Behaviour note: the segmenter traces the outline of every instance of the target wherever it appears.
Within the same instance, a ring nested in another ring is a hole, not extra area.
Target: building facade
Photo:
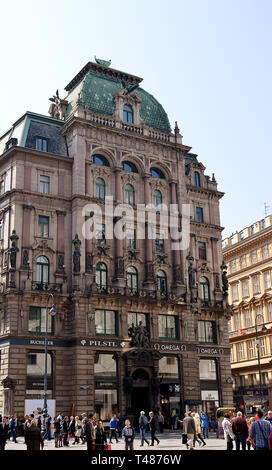
[[[25,400],[39,398],[43,396],[44,358],[44,336],[46,321],[46,306],[54,301],[56,316],[49,317],[48,372],[48,398],[56,400],[56,410],[77,413],[93,411],[104,420],[109,419],[113,410],[125,415],[136,415],[142,409],[161,408],[167,420],[174,409],[179,414],[190,408],[203,409],[212,414],[217,406],[233,406],[228,331],[229,314],[221,270],[222,256],[219,202],[224,193],[218,191],[215,179],[204,174],[205,167],[183,142],[177,126],[172,134],[167,115],[160,103],[140,86],[141,78],[112,69],[106,61],[88,62],[66,87],[67,95],[63,100],[57,94],[52,98],[48,116],[27,112],[0,138],[1,240],[1,381],[1,407],[23,416]],[[169,223],[160,223],[162,213],[167,215],[170,204],[176,207],[177,234],[189,219],[189,247],[173,249]],[[123,210],[130,212],[124,239],[111,234],[108,227],[122,224]],[[138,206],[146,208],[150,203],[154,209],[152,223],[135,217]],[[183,207],[190,207],[190,217],[183,215]]]
[[[272,344],[272,291],[271,280],[272,258],[272,216],[270,215],[235,234],[223,241],[223,255],[228,271],[229,293],[229,300],[233,315],[229,324],[229,334],[231,349],[231,367],[234,380],[234,401],[239,408],[246,409],[247,413],[255,413],[256,409],[262,404],[267,408],[271,407],[272,399],[272,364],[271,360]],[[258,348],[260,360],[258,363]]]

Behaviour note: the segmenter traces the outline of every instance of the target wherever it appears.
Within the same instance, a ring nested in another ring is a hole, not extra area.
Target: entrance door
[[[136,428],[138,428],[138,423],[140,411],[144,411],[147,417],[150,410],[150,394],[149,377],[146,371],[141,369],[137,369],[132,375],[133,379],[133,388],[131,396],[131,404],[133,419],[133,423]]]

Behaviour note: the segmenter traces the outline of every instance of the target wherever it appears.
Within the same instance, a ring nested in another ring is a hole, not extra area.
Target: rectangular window
[[[129,249],[136,249],[136,230],[134,229],[127,229],[126,242],[126,247]]]
[[[271,287],[271,276],[270,272],[266,272],[265,275],[265,287],[266,289],[270,289]]]
[[[203,208],[201,207],[196,207],[196,222],[203,223],[204,220],[203,215]]]
[[[262,338],[260,340],[260,356],[262,357],[266,355],[265,340],[266,339]]]
[[[94,402],[95,418],[103,421],[107,421],[109,422],[113,414],[117,415],[118,411],[117,404],[117,389],[108,389],[104,388],[102,389],[96,389],[94,392]]]
[[[268,248],[266,244],[263,248],[263,259],[267,259],[268,257]]]
[[[26,386],[28,394],[35,394],[34,390],[37,391],[42,391],[44,386],[45,359],[45,355],[44,352],[36,352],[34,353],[29,353],[27,356],[27,382]],[[52,373],[53,369],[53,365],[52,354],[48,353],[47,358],[47,389],[52,391],[53,387],[53,375]],[[50,392],[48,398],[52,398],[52,392]]]
[[[39,215],[38,218],[38,235],[42,237],[48,238],[49,236],[49,217]]]
[[[242,287],[243,297],[249,296],[248,295],[248,283],[247,281],[243,281],[242,283]]]
[[[216,365],[216,361],[213,359],[200,359],[199,364],[199,372],[200,380],[217,380]]]
[[[158,317],[159,331],[159,337],[165,339],[178,339],[178,336],[177,317],[172,315],[159,315]]]
[[[237,330],[241,328],[240,315],[241,314],[235,314],[234,317],[235,330]]]
[[[255,351],[254,344],[253,340],[250,340],[248,343],[248,349],[249,355],[249,359],[251,359],[255,357]]]
[[[43,152],[47,152],[48,150],[48,140],[46,138],[36,137],[36,150],[43,151]]]
[[[46,308],[40,307],[30,307],[29,311],[29,315],[28,328],[29,333],[45,333],[46,327]],[[48,312],[48,333],[53,335],[54,331],[54,317],[52,317]]]
[[[165,239],[161,238],[161,234],[156,234],[155,245],[155,252],[158,253],[163,253],[164,251],[164,240]]]
[[[116,377],[116,362],[112,354],[102,354],[96,353],[94,356],[94,372],[95,376],[103,377],[104,376],[111,377],[109,376]]]
[[[236,270],[236,260],[232,260],[234,261],[231,261],[231,271],[233,274]]]
[[[102,335],[117,336],[117,313],[116,311],[106,310],[96,310],[95,313],[95,330],[97,335]]]
[[[0,220],[0,239],[2,239],[3,235],[3,220]]]
[[[4,194],[4,180],[1,180],[0,183],[0,195]]]
[[[238,300],[238,293],[237,284],[233,284],[235,285],[232,285],[232,295],[233,301]]]
[[[146,313],[132,312],[128,312],[128,329],[132,328],[132,326],[133,324],[135,328],[136,327],[138,326],[141,321],[143,325],[149,331],[148,316]]]
[[[44,194],[49,194],[50,190],[50,178],[49,176],[45,176],[41,175],[40,178],[40,192]]]
[[[250,310],[248,309],[246,310],[245,311],[245,323],[247,328],[251,326],[251,317]]]
[[[257,275],[256,274],[253,278],[253,292],[255,293],[259,292],[259,276]]]
[[[254,250],[251,254],[252,263],[256,263],[257,261],[257,252],[255,251]]]
[[[243,360],[244,358],[244,347],[243,343],[239,343],[238,346],[238,360]]]
[[[268,319],[271,323],[272,321],[272,303],[270,303],[272,302],[268,303]]]
[[[204,242],[198,242],[198,250],[199,260],[205,260],[207,259],[206,250],[206,243]]]
[[[241,267],[242,269],[246,267],[246,257],[244,254],[241,258]]]
[[[214,321],[204,321],[200,320],[202,321],[198,321],[198,341],[201,343],[215,344],[217,343],[216,330],[216,322]]]

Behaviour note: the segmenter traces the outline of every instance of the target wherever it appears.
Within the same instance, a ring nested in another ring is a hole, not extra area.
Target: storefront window
[[[116,362],[112,355],[113,354],[97,354],[95,355],[94,368],[94,372],[95,376],[105,376],[107,377],[112,376],[116,377]]]
[[[215,380],[217,379],[216,368],[216,364],[215,360],[211,359],[212,360],[206,359],[200,359],[199,364],[199,368],[200,380]]]
[[[45,359],[45,352],[38,352],[34,351],[27,354],[27,378],[26,393],[28,396],[31,395],[40,396],[43,390],[44,386]],[[52,367],[53,363],[52,359],[52,355],[49,353],[47,357],[47,388],[50,392],[48,397],[50,398],[52,394],[53,385],[52,374]]]
[[[95,418],[104,421],[110,421],[113,413],[118,414],[117,399],[117,390],[103,389],[95,389]]]
[[[163,378],[175,378],[178,380],[179,375],[178,372],[178,365],[177,358],[175,357],[166,356],[159,360],[159,375],[163,376]]]

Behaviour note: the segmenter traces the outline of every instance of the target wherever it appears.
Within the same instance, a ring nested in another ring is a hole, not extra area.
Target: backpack
[[[145,429],[148,425],[148,420],[146,416],[145,415],[141,415],[139,422],[139,426],[141,429]]]

